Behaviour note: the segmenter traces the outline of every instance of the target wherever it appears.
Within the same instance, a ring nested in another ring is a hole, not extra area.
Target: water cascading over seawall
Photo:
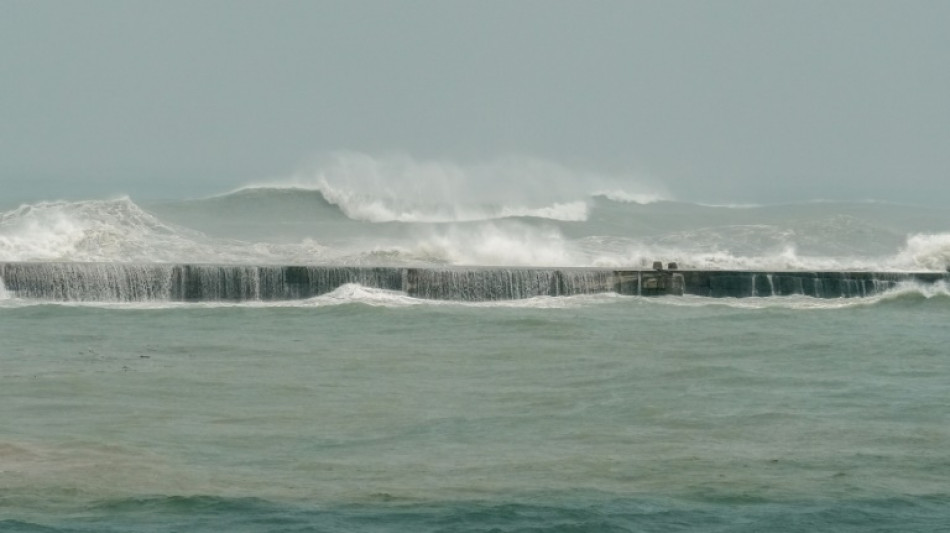
[[[417,298],[466,301],[510,300],[543,296],[565,296],[611,292],[626,295],[654,296],[687,294],[708,297],[756,297],[802,295],[821,298],[864,297],[888,290],[903,282],[933,283],[950,280],[948,273],[848,272],[652,271],[590,268],[393,267],[161,264],[40,262],[32,263],[0,263],[0,284],[7,297],[52,301],[121,302],[159,301],[222,301],[229,302],[295,300],[315,297],[351,283],[374,288],[403,292]]]

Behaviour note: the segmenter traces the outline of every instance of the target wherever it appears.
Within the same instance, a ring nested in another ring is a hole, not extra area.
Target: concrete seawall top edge
[[[945,270],[870,270],[848,269],[835,270],[797,269],[772,270],[752,269],[702,269],[684,268],[672,270],[665,269],[639,268],[632,266],[605,267],[595,266],[495,265],[422,265],[366,264],[274,263],[250,263],[192,262],[151,262],[129,261],[0,261],[0,265],[82,264],[87,265],[172,266],[241,267],[317,268],[379,268],[402,269],[437,270],[547,270],[637,272],[650,273],[716,273],[761,274],[832,273],[845,273],[928,274],[950,274],[950,266]]]
[[[394,269],[453,271],[531,270],[544,271],[557,270],[579,272],[583,271],[655,274],[681,274],[750,275],[840,274],[859,275],[903,275],[950,276],[950,265],[946,271],[936,270],[809,270],[804,269],[774,270],[704,269],[694,269],[686,268],[673,270],[629,267],[561,266],[469,265],[402,265],[380,264],[376,265],[330,264],[241,263],[165,262],[87,261],[0,261],[0,265],[38,265],[51,264],[151,266],[217,267],[325,268]]]

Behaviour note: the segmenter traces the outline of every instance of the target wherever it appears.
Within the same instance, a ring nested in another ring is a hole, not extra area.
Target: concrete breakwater
[[[803,295],[821,298],[862,297],[888,290],[903,282],[931,284],[950,280],[950,273],[876,272],[774,272],[695,270],[671,271],[588,268],[416,267],[301,266],[44,262],[29,263],[0,263],[0,291],[17,298],[57,301],[93,301],[116,302],[153,301],[267,301],[305,299],[330,292],[348,283],[402,292],[417,298],[468,301],[483,301],[517,299],[539,296],[563,296],[612,292],[624,295],[658,296],[667,295],[693,295],[709,297],[755,297]]]

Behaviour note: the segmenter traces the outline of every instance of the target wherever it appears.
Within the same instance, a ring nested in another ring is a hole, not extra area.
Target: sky
[[[564,1],[178,1],[46,1],[0,0],[0,196],[23,199],[97,197],[125,193],[138,197],[185,197],[221,192],[242,184],[290,175],[314,159],[340,151],[478,166],[503,158],[530,157],[577,170],[578,179],[597,172],[636,184],[653,183],[677,199],[712,202],[783,202],[819,199],[882,200],[943,206],[950,195],[950,2],[940,1]]]

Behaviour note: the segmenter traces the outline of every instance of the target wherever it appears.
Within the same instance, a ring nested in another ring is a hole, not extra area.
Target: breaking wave
[[[899,266],[922,268],[935,270],[950,269],[950,233],[940,233],[938,234],[915,234],[908,237],[906,244],[897,256],[895,263]]]
[[[376,223],[387,222],[433,223],[464,222],[520,217],[530,217],[569,222],[587,221],[591,190],[606,191],[593,193],[616,201],[645,203],[664,198],[664,193],[655,191],[629,192],[616,185],[620,178],[575,170],[537,158],[509,157],[483,163],[464,165],[443,161],[422,161],[403,155],[374,156],[350,152],[340,152],[321,158],[309,169],[285,179],[251,185],[245,188],[292,188],[318,190],[327,201],[336,206],[351,219]],[[623,186],[631,187],[627,176]]]
[[[769,208],[730,209],[671,202],[646,204],[598,198],[539,207],[485,207],[477,194],[470,203],[436,206],[427,210],[396,209],[393,204],[375,200],[351,205],[379,207],[377,220],[394,219],[384,223],[355,220],[325,198],[326,191],[293,189],[251,188],[204,200],[171,202],[143,208],[127,197],[105,200],[39,202],[0,213],[0,261],[159,262],[356,265],[432,265],[651,268],[654,261],[675,262],[683,269],[782,271],[786,270],[943,271],[950,265],[950,232],[922,231],[946,228],[946,215],[932,213],[922,217],[910,208],[876,205],[815,204]],[[439,222],[397,222],[430,218]]]
[[[194,253],[201,249],[200,236],[182,228],[174,228],[142,210],[127,197],[117,199],[74,202],[57,201],[23,205],[9,212],[0,214],[0,258],[10,261],[96,261],[103,260],[126,261],[159,261],[172,260],[180,255],[182,251]]]
[[[143,262],[238,262],[242,261],[269,262],[298,261],[319,255],[323,248],[311,241],[292,246],[269,243],[259,243],[211,238],[200,232],[167,223],[142,209],[126,196],[118,199],[71,202],[62,201],[27,204],[0,215],[0,261]]]

